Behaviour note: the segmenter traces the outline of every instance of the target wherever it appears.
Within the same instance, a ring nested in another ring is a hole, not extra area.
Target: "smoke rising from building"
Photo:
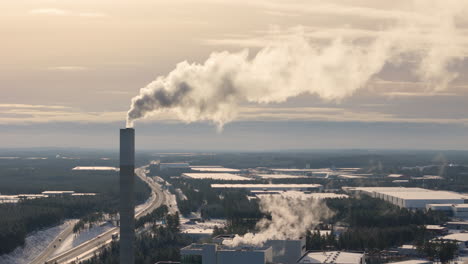
[[[232,241],[227,240],[223,241],[226,245],[235,247],[242,245],[247,245],[262,246],[267,240],[273,240],[298,239],[305,235],[306,231],[314,227],[322,221],[327,219],[333,216],[333,212],[328,208],[323,200],[319,199],[300,197],[295,197],[279,195],[270,195],[260,197],[260,209],[263,213],[267,213],[271,215],[271,220],[264,218],[257,223],[256,227],[259,231],[255,233],[248,233],[242,236],[236,235]]]
[[[140,94],[133,98],[127,119],[127,126],[131,127],[135,120],[169,111],[185,122],[206,121],[214,123],[220,128],[226,123],[236,119],[240,105],[248,103],[266,104],[283,102],[291,98],[306,94],[315,95],[326,101],[339,101],[351,95],[368,84],[387,64],[402,65],[410,68],[414,77],[427,85],[427,91],[437,91],[445,89],[457,76],[449,66],[463,56],[461,34],[457,29],[455,21],[457,14],[467,6],[466,1],[414,1],[414,14],[400,18],[389,28],[352,39],[339,36],[324,43],[311,40],[304,29],[297,29],[294,33],[278,36],[275,40],[268,43],[254,55],[247,49],[233,53],[225,51],[212,53],[203,64],[182,61],[167,76],[161,76],[140,90]]]

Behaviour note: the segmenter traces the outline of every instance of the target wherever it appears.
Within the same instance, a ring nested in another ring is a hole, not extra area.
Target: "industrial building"
[[[303,257],[298,260],[297,263],[323,263],[344,264],[365,264],[365,254],[363,253],[346,252],[338,251],[326,251],[324,252],[310,252],[306,253]]]
[[[272,249],[272,259],[273,263],[281,263],[286,264],[290,263],[293,264],[306,253],[306,240],[304,236],[303,238],[290,240],[269,240],[265,242],[265,246],[270,246]]]
[[[181,264],[240,264],[244,263],[255,264],[266,264],[272,262],[272,247],[237,247],[233,248],[224,246],[217,244],[192,244],[180,250],[181,258]]]
[[[323,186],[319,184],[211,184],[211,187],[215,189],[245,189],[251,191],[287,191],[291,190],[300,191],[323,191]]]
[[[460,230],[468,230],[468,222],[456,221],[450,221],[452,222],[448,222],[444,225],[449,229]]]
[[[464,219],[468,219],[468,204],[427,204],[426,207],[427,210],[440,211],[446,212],[448,214],[456,218]]]
[[[343,190],[355,194],[365,194],[375,198],[381,199],[403,208],[416,209],[426,209],[427,204],[464,204],[467,197],[464,195],[458,193],[446,191],[438,191],[420,188],[390,187],[343,187]]]
[[[44,191],[43,190],[42,195],[45,195],[49,197],[60,196],[71,196],[76,192],[72,191]]]
[[[453,241],[457,243],[459,247],[459,250],[468,250],[468,233],[453,233],[455,234],[450,234],[445,236],[439,239]]]
[[[241,263],[258,264],[274,263],[289,264],[294,264],[306,253],[306,238],[281,240],[268,240],[260,247],[244,245],[236,247],[231,247],[223,244],[227,240],[231,240],[235,237],[232,235],[221,235],[213,239],[214,243],[210,244],[193,244],[181,250],[182,259],[181,264],[237,264]]]
[[[280,195],[284,197],[297,198],[301,198],[305,199],[309,198],[314,199],[342,199],[349,198],[349,196],[345,194],[327,193],[307,193],[295,191],[280,191],[282,192],[276,191],[252,191],[251,193],[256,195],[256,197],[259,197],[271,195]]]
[[[250,178],[249,178],[229,173],[184,173],[181,175],[183,178],[194,179],[200,179],[198,180],[205,179],[217,180],[230,181],[250,181],[254,179]]]
[[[77,166],[72,169],[72,170],[79,171],[118,171],[119,169],[115,167],[101,166]]]
[[[190,166],[191,170],[196,172],[211,173],[240,173],[240,170],[237,169],[227,168],[220,166]]]
[[[273,179],[296,179],[305,178],[309,178],[309,176],[301,175],[282,174],[257,174],[252,176],[259,179],[264,179],[268,180]]]

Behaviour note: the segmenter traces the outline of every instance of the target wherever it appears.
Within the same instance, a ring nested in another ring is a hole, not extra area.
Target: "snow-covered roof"
[[[119,169],[115,167],[101,166],[78,166],[76,167],[75,167],[71,170],[85,170],[89,171],[91,170],[108,171],[118,171]]]
[[[187,178],[198,179],[208,179],[219,180],[240,181],[248,181],[253,179],[229,173],[184,173],[181,175]]]
[[[442,238],[442,239],[447,240],[454,240],[462,242],[467,242],[468,240],[468,233],[456,233],[454,234],[450,234],[443,237]]]

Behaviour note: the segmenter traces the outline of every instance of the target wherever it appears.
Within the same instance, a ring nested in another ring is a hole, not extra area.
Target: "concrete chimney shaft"
[[[135,163],[135,132],[133,128],[120,129],[120,264],[134,264],[134,245],[135,235],[134,224],[134,216],[135,214],[134,203]]]

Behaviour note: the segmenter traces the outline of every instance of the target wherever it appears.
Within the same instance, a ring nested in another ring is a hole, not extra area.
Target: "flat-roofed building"
[[[321,191],[323,188],[323,186],[319,184],[211,184],[211,187],[215,189],[245,189],[251,191],[287,191],[291,190],[302,191]]]
[[[296,179],[305,178],[309,178],[308,176],[302,175],[281,174],[257,174],[253,176],[253,177],[261,179],[268,179],[266,180],[275,179]]]
[[[183,172],[182,177],[192,179],[200,179],[198,180],[207,179],[215,180],[230,181],[250,181],[254,179],[238,175],[229,173],[184,173]]]
[[[316,192],[307,193],[296,191],[285,191],[281,192],[275,191],[252,191],[252,193],[259,197],[271,195],[280,195],[284,197],[298,198],[302,198],[307,199],[307,198],[318,199],[342,199],[349,198],[349,196],[345,194],[327,193],[314,193]]]
[[[293,264],[306,253],[306,241],[305,237],[297,239],[277,240],[270,240],[266,241],[264,245],[272,247],[272,262],[275,263]]]
[[[48,197],[57,196],[71,196],[76,192],[72,191],[43,191],[42,194],[45,195],[50,196]]]
[[[256,264],[266,264],[272,262],[272,247],[228,247],[216,244],[192,244],[180,250],[181,258],[181,264],[239,264],[243,263]]]
[[[457,218],[466,219],[468,219],[468,204],[453,204],[452,207],[453,216]]]
[[[461,232],[463,233],[458,233],[450,234],[440,238],[440,239],[444,240],[453,241],[457,243],[458,245],[460,250],[464,250],[468,249],[468,233],[465,233]]]
[[[119,171],[119,168],[114,167],[102,166],[77,166],[72,169],[72,170],[79,171]]]
[[[462,221],[449,221],[451,222],[447,222],[445,225],[448,229],[461,230],[468,230],[468,222]]]
[[[231,258],[242,256],[231,252],[234,251],[264,251],[268,254],[271,254],[271,259],[268,263],[295,264],[297,260],[305,254],[306,250],[306,240],[304,236],[298,239],[268,240],[261,247],[257,247],[248,245],[244,245],[233,247],[228,246],[230,241],[234,240],[235,235],[220,235],[212,239],[217,244],[216,248],[217,254],[226,255],[230,255]],[[258,260],[260,262],[252,262],[255,260],[246,259],[242,262],[240,259],[236,259],[237,262],[227,262],[227,260],[222,260],[218,258],[216,264],[235,263],[263,263],[260,257]],[[192,246],[183,249],[186,254],[190,253],[189,249],[196,250],[200,250],[200,248],[208,252],[211,250],[210,245],[207,249],[203,249],[204,245],[209,245],[211,244],[192,244]],[[187,264],[189,259],[193,259],[193,257],[187,257]],[[192,256],[195,252],[191,252]],[[248,257],[247,253],[244,257]],[[210,257],[206,257],[207,259],[211,259]],[[205,256],[201,257],[205,259]]]
[[[432,190],[420,188],[390,187],[347,187],[343,189],[351,193],[362,194],[366,194],[372,197],[382,199],[403,208],[416,209],[426,209],[427,204],[462,204],[465,202],[466,196],[458,193],[447,191]]]
[[[297,261],[297,263],[323,263],[344,264],[365,264],[365,254],[363,253],[337,251],[313,252],[308,252]]]
[[[196,172],[217,173],[239,173],[240,171],[239,169],[225,168],[226,167],[216,166],[190,166],[191,170]]]

